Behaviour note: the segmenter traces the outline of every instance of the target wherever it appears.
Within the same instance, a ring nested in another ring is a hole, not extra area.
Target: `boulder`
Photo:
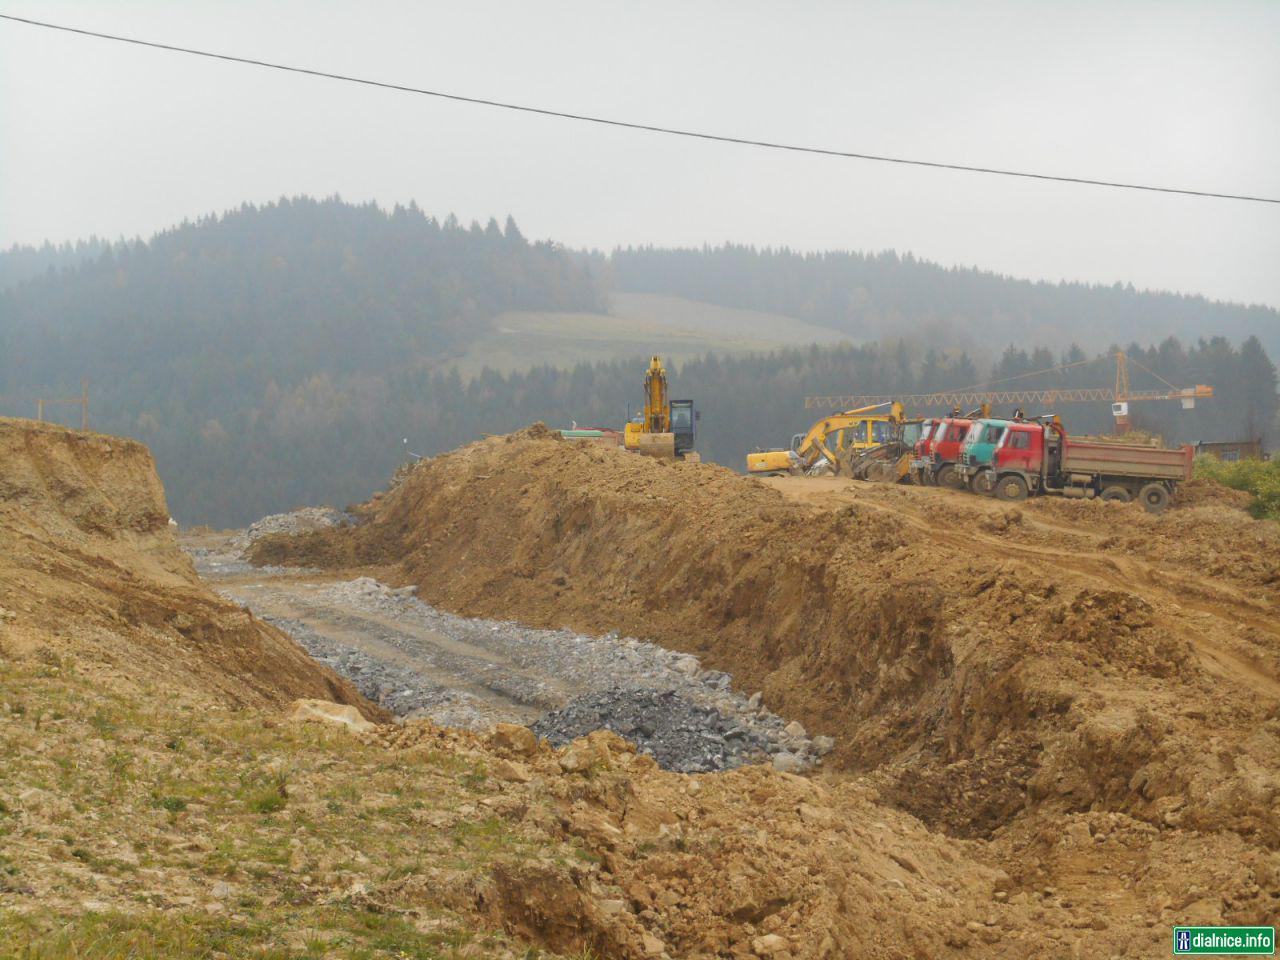
[[[527,783],[532,779],[531,773],[524,764],[504,759],[498,759],[493,763],[490,771],[496,779],[508,782]]]
[[[365,719],[355,707],[316,699],[301,699],[293,701],[286,719],[292,722],[315,722],[336,725],[354,733],[359,733],[375,729],[376,725]]]
[[[493,728],[490,734],[490,741],[495,748],[519,755],[527,756],[536,753],[538,748],[538,738],[534,732],[526,727],[509,723],[497,723]]]

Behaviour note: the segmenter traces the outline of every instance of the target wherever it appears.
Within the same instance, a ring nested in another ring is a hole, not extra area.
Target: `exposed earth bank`
[[[1193,911],[1242,923],[1280,911],[1276,852],[1280,834],[1280,525],[1256,522],[1214,490],[1194,489],[1189,504],[1154,518],[1131,505],[1040,500],[1015,505],[938,490],[801,479],[760,482],[705,464],[671,464],[558,438],[537,427],[509,437],[488,439],[420,464],[389,492],[361,507],[354,528],[257,541],[255,561],[372,569],[446,610],[586,631],[615,628],[696,654],[746,689],[762,689],[768,706],[837,741],[834,765],[874,786],[880,798],[955,836],[981,838],[1023,889],[1091,884],[1087,898],[1110,923],[1127,909],[1156,925]],[[1235,865],[1208,885],[1189,877],[1227,863]]]
[[[673,958],[1145,957],[1168,951],[1172,923],[1276,924],[1280,919],[1280,856],[1276,853],[1275,528],[1213,504],[1156,518],[1075,504],[1004,505],[917,491],[829,483],[768,486],[709,466],[670,465],[547,438],[544,430],[486,441],[422,464],[348,528],[256,542],[258,558],[329,568],[332,583],[373,576],[448,611],[604,636],[611,628],[693,652],[817,734],[835,734],[839,769],[802,777],[759,766],[691,776],[666,771],[608,732],[555,748],[519,725],[476,734],[419,721],[366,727],[355,711],[333,726],[331,705],[287,706],[299,693],[379,712],[280,634],[201,585],[171,536],[150,459],[136,443],[9,423],[0,468],[0,942],[37,955],[190,955],[524,957],[531,946],[574,957]]]
[[[388,713],[362,698],[351,685],[314,661],[286,635],[214,593],[199,577],[174,540],[162,487],[149,450],[134,440],[76,432],[55,425],[0,418],[0,656],[35,656],[54,666],[64,654],[91,664],[98,681],[131,688],[148,683],[172,683],[228,706],[278,707],[300,697],[317,697],[355,705],[369,718],[387,719]]]

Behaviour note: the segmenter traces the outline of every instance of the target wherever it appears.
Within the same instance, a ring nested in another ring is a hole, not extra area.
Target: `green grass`
[[[505,313],[496,318],[491,329],[456,362],[463,376],[473,376],[485,367],[504,372],[524,370],[542,364],[564,367],[579,363],[661,355],[667,360],[680,362],[714,352],[720,354],[770,351],[784,346],[835,342],[845,338],[834,332],[790,317],[730,308],[674,297],[625,293],[615,295],[609,314],[536,312],[526,311]]]
[[[452,960],[463,955],[462,949],[478,939],[475,932],[465,927],[447,923],[428,933],[420,932],[407,919],[394,915],[320,907],[290,910],[288,926],[314,931],[286,940],[279,935],[284,917],[265,916],[246,921],[200,913],[149,911],[133,914],[112,912],[59,915],[50,912],[33,915],[0,914],[0,958],[18,960],[206,960],[225,957],[250,958],[257,960],[314,960],[337,956],[359,960],[390,957],[399,960]]]
[[[1194,466],[1196,476],[1214,480],[1230,488],[1245,491],[1253,495],[1254,499],[1248,508],[1251,515],[1259,519],[1280,520],[1280,458],[1268,461],[1248,460],[1225,462],[1210,456],[1201,456],[1196,458]]]
[[[496,790],[480,759],[443,749],[392,753],[316,725],[264,724],[261,712],[202,708],[198,716],[163,697],[107,691],[68,667],[49,675],[46,665],[0,659],[0,704],[8,704],[0,737],[0,906],[0,960],[251,958],[315,960],[484,956],[490,939],[417,884],[384,893],[381,885],[445,868],[482,878],[498,859],[571,859],[574,847],[475,805]],[[224,881],[231,886],[218,914],[207,913],[213,886]],[[358,882],[369,885],[374,902],[341,894]],[[19,802],[28,787],[40,794]]]

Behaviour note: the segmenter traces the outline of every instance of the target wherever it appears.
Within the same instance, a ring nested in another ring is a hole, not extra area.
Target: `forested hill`
[[[546,243],[529,244],[514,224],[461,227],[452,216],[442,224],[413,207],[384,212],[375,206],[302,198],[237,211],[184,224],[147,241],[113,245],[96,258],[18,284],[0,294],[0,380],[14,386],[73,384],[86,375],[97,384],[130,382],[130,400],[152,401],[183,393],[204,394],[192,380],[232,390],[288,384],[316,374],[381,373],[391,364],[445,362],[483,332],[485,320],[509,309],[586,310],[601,308],[604,296],[584,260]]]
[[[972,268],[948,268],[907,254],[839,252],[809,253],[728,245],[712,248],[626,248],[614,252],[611,261],[616,288],[632,292],[670,294],[722,305],[784,314],[838,330],[857,340],[875,340],[912,333],[980,354],[998,352],[1007,343],[1038,344],[1061,350],[1073,343],[1156,342],[1170,335],[1190,341],[1221,334],[1235,343],[1256,335],[1272,355],[1280,355],[1280,311],[1265,306],[1233,304],[1159,291],[1137,291],[1131,284],[1097,285],[1022,280]]]
[[[90,381],[93,427],[144,440],[154,451],[174,515],[186,523],[237,524],[306,503],[347,504],[377,489],[407,450],[428,454],[533,420],[619,425],[639,399],[646,352],[670,355],[683,330],[607,315],[613,294],[627,292],[705,324],[700,342],[722,343],[737,323],[754,323],[752,338],[795,317],[874,342],[676,362],[676,391],[694,398],[704,411],[700,446],[707,458],[739,468],[745,451],[758,444],[782,444],[814,418],[802,408],[805,394],[922,392],[967,385],[990,376],[1024,378],[1025,385],[1070,386],[1110,382],[1108,359],[1043,381],[1024,374],[1136,340],[1130,355],[1178,384],[1209,383],[1220,398],[1187,416],[1152,404],[1134,415],[1174,440],[1231,439],[1277,432],[1275,371],[1259,341],[1212,335],[1258,316],[1279,331],[1277,312],[1132,291],[1033,284],[886,255],[831,254],[810,257],[729,247],[704,251],[619,251],[611,257],[526,241],[514,222],[460,225],[452,216],[440,222],[412,206],[391,209],[298,198],[185,223],[148,240],[15,250],[0,254],[0,415],[31,416],[35,398],[74,396],[83,376]],[[522,359],[521,368],[462,377],[453,361],[464,355],[472,372],[501,338],[530,350],[552,341],[556,369]],[[1106,408],[1066,410],[1074,429],[1106,429]],[[707,301],[764,311],[751,314],[707,307]],[[57,406],[47,412],[75,424],[75,411]],[[1182,345],[1166,337],[1183,327],[1193,330]],[[1106,316],[1108,325],[1080,325],[1084,316]],[[582,356],[617,358],[589,365],[576,362]]]
[[[73,243],[64,243],[57,245],[47,242],[39,246],[15,246],[0,252],[0,291],[27,280],[58,272],[98,257],[110,249],[111,243],[95,237]]]

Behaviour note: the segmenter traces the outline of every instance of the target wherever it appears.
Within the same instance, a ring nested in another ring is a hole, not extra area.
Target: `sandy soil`
[[[348,931],[314,952],[334,958],[376,936],[416,937],[439,917],[512,936],[493,955],[519,955],[520,944],[620,958],[1141,957],[1167,952],[1173,923],[1280,924],[1280,712],[1276,605],[1280,598],[1280,531],[1202,490],[1195,504],[1157,518],[1117,505],[1040,501],[1015,507],[947,492],[824,482],[759,482],[708,465],[666,464],[527,431],[428,460],[360,512],[360,526],[257,541],[256,559],[327,568],[335,579],[373,572],[448,611],[601,634],[613,628],[692,653],[839,745],[826,772],[800,777],[757,766],[696,777],[665,772],[610,734],[595,734],[556,752],[519,726],[481,735],[424,724],[384,725],[359,735],[282,731],[280,707],[296,696],[360,699],[277,631],[209,591],[174,544],[150,459],[138,444],[0,421],[0,800],[7,854],[0,862],[0,930],[19,944],[85,929],[81,944],[99,943],[89,913],[154,930],[177,917],[192,931],[226,908],[237,944],[295,957],[322,921]]]
[[[1251,520],[1227,497],[1202,489],[1188,505],[1154,518],[1132,505],[1039,500],[1015,506],[953,492],[822,480],[752,480],[709,465],[669,464],[554,439],[535,429],[509,438],[493,438],[423,463],[392,491],[367,505],[356,529],[259,542],[257,560],[327,565],[381,564],[387,579],[416,585],[423,597],[450,610],[581,629],[615,627],[699,654],[811,730],[837,736],[835,783],[849,777],[942,834],[973,839],[1022,893],[1042,899],[1046,886],[1106,923],[1161,931],[1180,916],[1267,923],[1280,912],[1280,617],[1280,526]]]

